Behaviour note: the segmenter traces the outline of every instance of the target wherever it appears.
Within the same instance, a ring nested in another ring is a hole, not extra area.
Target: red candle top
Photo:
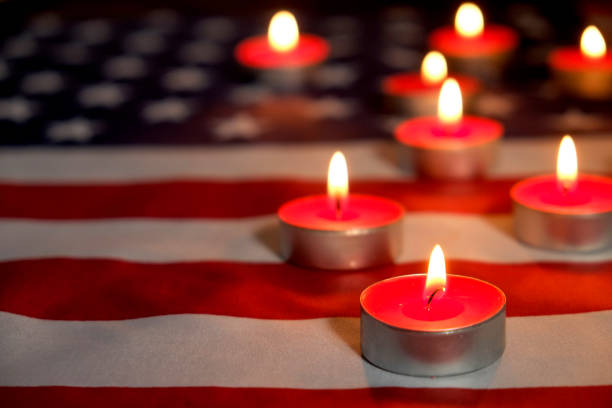
[[[546,175],[527,179],[518,183],[511,189],[510,194],[513,200],[527,207],[541,211],[564,214],[591,214],[612,212],[612,179],[594,175],[581,174],[577,177],[575,186],[571,190],[566,192],[561,188],[555,175]]]
[[[552,52],[549,57],[549,64],[555,69],[572,71],[591,70],[612,71],[612,54],[608,53],[601,57],[597,58],[593,58],[586,55],[577,47],[563,47]]]
[[[421,75],[417,73],[400,73],[386,77],[383,82],[382,87],[385,94],[394,96],[398,96],[415,94],[438,93],[442,85],[442,82],[434,84],[428,83],[423,80]],[[452,75],[452,78],[456,79],[461,88],[464,93],[471,94],[475,93],[480,87],[479,81],[470,77],[458,75]]]
[[[269,25],[267,36],[261,36],[249,38],[239,43],[235,50],[235,56],[242,65],[252,68],[261,69],[274,69],[307,67],[323,61],[329,55],[329,48],[326,41],[319,37],[308,34],[300,35],[297,22],[293,14],[287,11],[279,11],[272,18]]]
[[[578,214],[582,215],[612,212],[612,179],[593,175],[579,174],[577,156],[575,145],[571,136],[565,135],[562,139],[559,147],[557,159],[557,174],[532,178],[519,182],[512,188],[510,193],[513,200],[525,206],[536,210],[558,214]]]
[[[596,71],[612,71],[612,54],[606,52],[606,46],[605,41],[599,30],[594,26],[589,26],[583,32],[580,43],[580,48],[574,47],[564,47],[553,51],[549,57],[549,64],[555,69],[573,71],[591,70]]]
[[[271,47],[266,36],[251,37],[239,43],[235,50],[235,58],[243,65],[251,68],[264,69],[287,68],[294,68],[305,67],[317,64],[326,59],[329,53],[329,47],[326,41],[322,38],[314,35],[306,34],[300,34],[297,44],[292,50],[288,51],[280,52]]]
[[[424,292],[426,281],[426,275],[421,274],[395,277],[378,282],[365,289],[361,296],[361,305],[365,312],[386,324],[400,329],[430,332],[453,330],[464,328],[481,323],[495,316],[504,308],[506,301],[505,296],[501,290],[487,282],[464,276],[450,275],[446,276],[446,287],[444,293],[435,296],[428,308],[428,298],[424,296]]]
[[[278,211],[279,218],[287,224],[303,228],[326,231],[338,231],[363,228],[374,228],[384,226],[399,220],[403,215],[403,209],[401,205],[391,200],[379,197],[355,194],[350,194],[345,200],[341,213],[336,212],[329,196],[325,195],[310,196],[297,199],[284,204]]]
[[[443,27],[436,30],[429,36],[429,45],[432,49],[436,49],[446,55],[454,57],[480,57],[494,54],[507,52],[513,50],[518,45],[518,37],[514,30],[504,26],[494,25],[489,25],[486,26],[481,34],[473,37],[466,37],[459,34],[454,27]]]
[[[395,130],[394,135],[395,139],[401,143],[416,147],[427,148],[450,148],[471,145],[477,145],[489,142],[495,139],[500,138],[503,134],[503,125],[497,121],[485,118],[466,116],[461,119],[458,123],[451,125],[444,124],[437,117],[425,117],[412,119],[402,122]]]

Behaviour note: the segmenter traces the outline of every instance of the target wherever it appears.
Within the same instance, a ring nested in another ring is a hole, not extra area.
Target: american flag
[[[13,37],[4,49],[8,79],[0,106],[6,141],[0,152],[0,405],[4,407],[36,406],[65,407],[203,406],[390,407],[509,407],[612,406],[612,249],[586,254],[544,251],[521,244],[513,237],[509,188],[517,181],[530,175],[552,172],[559,136],[505,139],[489,179],[468,182],[436,183],[421,181],[398,167],[393,158],[395,145],[384,131],[388,121],[364,114],[363,102],[346,91],[310,93],[305,103],[309,126],[294,138],[315,139],[297,144],[287,128],[271,129],[261,122],[271,112],[258,106],[277,97],[259,84],[234,84],[209,96],[193,86],[207,84],[208,69],[191,62],[170,78],[166,69],[144,81],[161,84],[167,90],[149,90],[152,102],[138,93],[147,89],[131,80],[108,79],[101,85],[80,84],[59,93],[37,92],[54,84],[64,87],[67,67],[43,71],[44,81],[13,70],[26,62],[27,41],[15,45]],[[397,375],[372,366],[361,357],[359,347],[359,294],[365,287],[386,277],[425,272],[427,254],[437,242],[445,249],[449,273],[477,277],[499,286],[507,295],[507,349],[499,362],[476,372],[452,377],[422,378]],[[396,265],[357,271],[313,271],[284,263],[279,255],[275,211],[285,200],[325,191],[326,164],[334,150],[342,150],[349,161],[351,191],[391,197],[406,206],[404,251]],[[38,51],[50,32],[57,36],[80,34],[86,51],[119,37],[128,55],[103,66],[107,74],[156,67],[149,54],[133,56],[163,39],[172,32],[171,14],[158,13],[147,19],[146,41],[127,35],[133,28],[102,21],[68,25],[47,15],[26,28]],[[580,136],[576,138],[581,170],[609,175],[612,146],[608,136]],[[230,38],[237,24],[231,20],[207,18],[179,26],[202,37],[211,48]],[[320,77],[351,84],[353,62],[342,59],[328,64]],[[354,140],[321,140],[320,128],[334,139],[348,139],[366,122],[379,137]],[[56,109],[83,115],[58,120],[53,104],[60,99],[71,103]],[[354,32],[358,20],[344,18],[334,27]],[[48,143],[108,145],[58,147]],[[238,139],[276,143],[224,143]],[[204,49],[179,55],[207,56]],[[175,146],[212,141],[209,145]],[[121,139],[110,130],[122,128]]]

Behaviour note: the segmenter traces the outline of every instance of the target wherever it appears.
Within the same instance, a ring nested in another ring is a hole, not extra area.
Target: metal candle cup
[[[441,87],[438,105],[438,117],[423,117],[404,121],[395,129],[394,136],[401,146],[399,153],[400,165],[404,167],[412,166],[419,175],[429,178],[448,180],[466,180],[484,176],[494,159],[498,140],[503,136],[503,127],[498,121],[476,117],[462,117],[462,95],[458,82],[453,78],[447,78]]]
[[[558,183],[554,175],[535,177],[517,183],[510,191],[514,208],[514,227],[517,238],[527,244],[545,249],[579,251],[593,251],[607,248],[612,245],[612,179],[591,175],[580,174],[575,190],[566,194],[559,190]]]
[[[447,127],[440,123],[438,119],[434,117],[416,118],[402,122],[396,129],[394,135],[396,140],[400,143],[399,158],[401,167],[413,168],[420,176],[433,179],[448,180],[461,180],[477,178],[485,176],[495,159],[499,141],[503,134],[503,127],[499,122],[489,119],[468,116],[463,118],[457,126]]]
[[[518,44],[518,37],[515,31],[507,27],[488,24],[485,27],[482,13],[478,7],[472,4],[462,4],[457,11],[454,27],[445,27],[435,30],[428,39],[430,48],[440,51],[445,55],[452,70],[480,78],[484,81],[493,82],[499,80],[506,64]]]
[[[327,186],[328,194],[301,198],[286,203],[277,211],[280,222],[281,254],[287,261],[303,266],[324,269],[357,269],[391,263],[395,260],[401,251],[402,239],[402,220],[404,211],[401,205],[393,201],[378,197],[348,193],[348,169],[344,155],[340,152],[335,152],[330,161]]]
[[[596,100],[604,100],[612,97],[612,54],[606,52],[606,45],[602,35],[595,26],[589,26],[584,31],[581,38],[580,48],[572,47],[566,47],[558,49],[552,52],[549,58],[549,64],[559,85],[566,93],[580,98]]]
[[[593,175],[578,174],[577,154],[572,138],[568,134],[561,140],[557,162],[557,174],[531,178],[517,183],[510,191],[514,206],[514,227],[517,238],[525,243],[542,248],[556,250],[591,251],[606,248],[612,245],[612,179]]]
[[[328,196],[323,195],[307,197],[288,202],[279,209],[278,215],[280,222],[281,244],[281,253],[283,258],[292,263],[303,266],[321,269],[357,269],[393,263],[401,253],[402,239],[402,220],[404,211],[400,205],[392,201],[378,197],[351,194],[339,219],[330,207]]]
[[[488,366],[501,357],[505,348],[505,312],[506,298],[501,290],[487,282],[464,276],[448,275],[445,291],[441,297],[433,299],[429,305],[423,295],[427,275],[408,275],[388,279],[374,284],[364,290],[361,295],[361,351],[365,359],[383,369],[397,373],[415,376],[444,376],[466,373]]]

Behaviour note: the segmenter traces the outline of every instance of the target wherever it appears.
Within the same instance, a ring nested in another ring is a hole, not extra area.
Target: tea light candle
[[[388,371],[415,376],[440,376],[460,374],[473,371],[489,365],[501,357],[505,348],[505,295],[500,289],[484,281],[464,276],[446,275],[443,252],[437,244],[431,254],[427,275],[422,274],[401,276],[380,281],[366,288],[361,295],[361,348],[364,358],[373,364]]]
[[[382,91],[390,106],[399,111],[414,116],[426,116],[435,115],[438,96],[441,86],[448,74],[447,64],[443,55],[436,51],[431,51],[423,59],[420,73],[399,73],[385,77],[382,83]],[[480,82],[472,77],[453,75],[463,91],[466,106],[469,106],[473,96],[480,88]]]
[[[325,60],[329,53],[328,43],[321,37],[310,34],[300,34],[295,16],[287,11],[280,11],[275,14],[270,22],[267,36],[257,36],[248,38],[240,42],[235,49],[235,57],[242,66],[255,71],[266,81],[276,86],[285,87],[292,87],[301,85],[304,80],[305,70],[314,66]]]
[[[483,13],[474,3],[464,3],[459,8],[456,14],[454,27],[443,27],[436,30],[429,36],[429,43],[430,47],[443,53],[447,58],[451,67],[456,71],[476,76],[484,80],[494,80],[498,79],[511,54],[516,48],[518,44],[518,37],[515,31],[508,27],[489,24],[485,27]]]
[[[606,52],[606,43],[600,31],[594,26],[588,26],[582,34],[579,49],[575,47],[563,47],[552,52],[549,58],[549,64],[560,87],[566,92],[571,95],[587,99],[607,99],[612,97],[612,54]]]
[[[436,179],[469,179],[483,176],[493,162],[498,142],[503,134],[503,125],[495,120],[471,116],[463,117],[461,90],[457,82],[450,78],[445,80],[440,92],[438,107],[438,117],[421,117],[404,121],[395,129],[394,136],[402,148],[399,152],[400,164],[404,167],[413,167],[420,176]]]
[[[348,193],[348,172],[344,155],[340,152],[336,152],[330,161],[327,186],[328,194],[304,197],[286,203],[277,211],[280,222],[281,250],[282,257],[290,262],[303,266],[324,269],[357,269],[391,263],[396,259],[400,252],[402,243],[402,231],[401,224],[404,212],[401,205],[385,198]]]
[[[525,243],[541,248],[557,250],[590,251],[610,247],[612,240],[612,178],[578,173],[576,150],[572,138],[566,134],[560,145],[557,161],[557,174],[530,178],[517,183],[510,191],[514,207],[514,227],[517,238]]]

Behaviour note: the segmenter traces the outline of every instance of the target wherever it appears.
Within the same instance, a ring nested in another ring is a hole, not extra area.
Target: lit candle
[[[503,136],[503,126],[499,122],[489,119],[471,116],[463,117],[461,90],[457,82],[451,78],[447,78],[441,88],[438,101],[438,117],[420,117],[402,122],[395,130],[395,137],[402,147],[400,154],[401,165],[405,167],[412,166],[420,176],[437,179],[469,179],[483,176],[493,162],[498,141]]]
[[[589,99],[607,99],[612,97],[612,53],[607,53],[605,40],[598,29],[594,26],[588,26],[584,31],[581,37],[580,48],[574,47],[565,47],[554,50],[549,57],[549,64],[561,88],[571,95]]]
[[[401,223],[404,211],[401,205],[385,198],[356,194],[348,194],[348,172],[345,158],[341,152],[336,152],[331,159],[328,172],[327,195],[308,196],[285,203],[278,211],[281,236],[281,253],[284,259],[299,265],[323,269],[357,269],[378,265],[392,263],[400,253],[402,240],[402,232]]]
[[[443,55],[435,50],[427,53],[422,62],[420,73],[399,73],[385,77],[382,83],[382,92],[393,108],[414,116],[420,116],[435,115],[438,95],[442,84],[448,75],[447,63]],[[467,76],[453,75],[454,79],[458,82],[465,95],[466,105],[471,101],[472,97],[480,88],[480,84],[478,80]]]
[[[417,376],[439,376],[459,374],[473,371],[491,364],[502,355],[505,347],[505,295],[500,289],[484,281],[464,276],[446,275],[444,257],[440,246],[436,245],[431,255],[427,274],[408,275],[391,278],[375,283],[364,290],[361,295],[361,348],[363,356],[374,365],[393,372]]]
[[[560,145],[557,161],[557,175],[547,175],[526,179],[514,185],[510,192],[514,206],[514,218],[515,232],[519,240],[534,246],[548,249],[582,251],[590,251],[610,247],[612,240],[612,178],[578,173],[577,156],[573,140],[570,136],[565,135]]]
[[[506,62],[518,43],[518,37],[514,30],[504,26],[489,24],[485,26],[482,12],[474,3],[464,3],[457,10],[454,27],[443,27],[434,31],[429,38],[430,47],[443,53],[447,58],[452,68],[458,72],[463,72],[489,80],[494,80],[498,79]]]
[[[269,81],[274,85],[291,86],[303,82],[304,70],[320,63],[326,59],[329,53],[329,46],[323,38],[310,34],[300,34],[295,16],[287,11],[280,11],[273,16],[270,23],[267,36],[262,35],[248,38],[240,42],[235,49],[235,57],[240,64],[261,74],[264,80]]]

